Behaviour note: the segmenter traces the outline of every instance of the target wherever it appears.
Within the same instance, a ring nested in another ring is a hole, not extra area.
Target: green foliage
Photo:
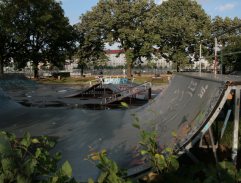
[[[142,129],[138,123],[138,119],[136,117],[135,121],[137,121],[132,125],[140,131],[140,136],[141,140],[139,143],[141,146],[140,155],[145,156],[148,161],[150,161],[156,173],[161,174],[169,172],[176,171],[179,167],[179,163],[177,160],[177,156],[175,156],[172,149],[170,148],[161,149],[159,146],[158,139],[158,135],[157,131],[153,130],[154,131],[146,131]]]
[[[233,70],[238,71],[240,71],[241,64],[240,61],[241,55],[239,52],[241,51],[240,48],[241,43],[240,40],[240,36],[241,30],[240,28],[232,29],[235,27],[239,26],[241,23],[241,19],[237,17],[236,17],[232,19],[228,17],[223,18],[218,16],[213,19],[212,24],[212,31],[214,35],[214,36],[218,36],[218,44],[223,46],[221,46],[222,51],[219,52],[219,59],[218,57],[219,62],[222,62],[222,67],[223,73],[227,72],[225,71],[232,72]]]
[[[229,45],[224,48],[221,53],[219,58],[222,59],[223,63],[223,64],[227,67],[222,69],[226,69],[224,71],[225,73],[228,68],[229,73],[230,72],[235,71],[240,71],[241,69],[241,40],[240,42],[241,37],[240,36],[236,36],[236,39],[233,41],[229,43]]]
[[[176,63],[177,68],[177,72],[180,66],[187,64],[188,60],[188,56],[193,55],[198,55],[198,47],[201,41],[209,38],[211,34],[210,29],[211,25],[211,21],[209,17],[202,8],[196,1],[188,0],[169,0],[163,2],[158,8],[157,13],[159,32],[161,38],[158,44],[160,48],[160,53],[163,57]]]
[[[90,156],[91,160],[96,161],[98,160],[98,164],[95,166],[100,169],[101,173],[98,179],[98,183],[131,183],[131,181],[125,179],[124,177],[126,177],[126,173],[123,169],[122,171],[115,162],[107,157],[107,153],[106,150],[101,151],[103,152],[92,153]],[[90,183],[95,182],[91,179],[87,182]]]
[[[199,183],[210,183],[208,182],[215,183],[237,183],[241,181],[240,177],[241,173],[241,171],[236,169],[232,162],[224,161],[217,164],[218,165],[208,164],[204,164],[200,163],[198,164],[185,166],[185,165],[178,169],[176,172],[172,172],[164,175],[164,178],[166,182],[181,182],[194,183],[192,182]]]
[[[71,178],[72,174],[72,170],[70,164],[66,161],[59,170],[57,167],[57,164],[61,157],[60,152],[53,155],[49,154],[49,150],[55,146],[55,142],[50,140],[46,137],[32,138],[29,133],[25,133],[24,137],[21,139],[17,139],[14,135],[4,132],[0,132],[0,160],[1,158],[0,167],[0,182],[9,183],[13,182],[24,183],[30,183],[34,182],[39,183],[76,183],[76,181]]]
[[[121,103],[121,107],[125,108],[129,108],[128,104],[125,102],[121,102],[120,105]]]
[[[143,57],[149,58],[154,51],[153,47],[158,41],[160,36],[155,33],[154,29],[156,24],[154,16],[154,11],[155,5],[154,1],[141,0],[139,1],[126,1],[128,0],[121,1],[101,0],[92,10],[86,13],[83,17],[88,18],[88,31],[93,32],[92,39],[90,39],[89,44],[93,44],[100,43],[95,46],[100,47],[103,45],[103,42],[108,43],[111,45],[115,43],[119,43],[120,47],[124,52],[126,57],[128,68],[127,76],[130,76],[132,68],[135,62],[140,62],[140,58]],[[81,24],[83,24],[82,21],[84,19],[81,19]]]
[[[10,6],[8,6],[8,2],[6,0],[5,2],[1,1],[0,2],[0,75],[4,74],[3,73],[3,66],[9,64],[13,55],[15,51],[16,46],[16,42],[13,36],[12,37],[11,27],[9,23],[12,21],[8,21],[12,19],[12,15],[13,14],[9,13]]]
[[[105,41],[104,43],[102,28],[98,26],[99,24],[99,12],[94,10],[90,12],[88,12],[80,17],[80,23],[76,24],[75,27],[76,31],[78,34],[78,43],[79,43],[75,57],[79,59],[79,68],[81,68],[81,75],[83,75],[83,71],[86,66],[91,65],[102,65],[106,63],[108,59],[107,58],[105,54],[104,48],[105,46]]]
[[[1,49],[0,55],[0,59],[7,59],[10,55],[14,60],[16,66],[20,68],[26,66],[27,61],[32,61],[36,76],[37,76],[38,66],[39,62],[48,62],[59,67],[64,62],[66,55],[72,53],[75,46],[74,42],[75,40],[75,34],[74,30],[64,15],[63,9],[61,8],[60,3],[54,0],[44,0],[40,1],[30,0],[24,0],[20,1],[16,0],[9,0],[0,3],[0,9],[2,5],[3,15],[0,12],[0,25],[1,29],[0,32],[5,33],[3,37],[5,41],[3,45],[0,44]],[[3,53],[7,51],[12,53],[6,57]],[[9,38],[10,43],[5,40]]]

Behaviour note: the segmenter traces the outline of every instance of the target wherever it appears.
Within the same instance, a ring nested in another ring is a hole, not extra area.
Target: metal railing
[[[151,88],[152,85],[151,82],[146,82],[140,85],[138,85],[134,87],[132,87],[126,90],[121,91],[117,93],[111,95],[102,99],[102,104],[108,104],[112,103],[116,101],[119,101],[129,96],[134,95],[147,90],[147,89]]]

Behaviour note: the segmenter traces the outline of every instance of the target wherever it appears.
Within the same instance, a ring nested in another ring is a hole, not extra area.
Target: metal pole
[[[214,74],[217,74],[217,39],[215,36],[215,55],[214,68]]]
[[[209,134],[211,142],[213,152],[216,163],[218,163],[217,150],[214,140],[212,129],[211,125],[209,129]]]
[[[223,47],[221,48],[221,74],[223,74],[223,50],[222,51]],[[225,72],[225,71],[224,72]],[[224,73],[225,74],[225,73]]]
[[[234,122],[233,139],[232,157],[233,162],[236,166],[237,162],[238,145],[239,141],[238,139],[239,127],[239,119],[240,103],[240,89],[238,86],[235,91],[235,106],[234,113],[235,111]]]
[[[199,71],[201,75],[201,66],[202,52],[202,46],[200,42],[200,49],[199,56],[199,60],[200,64],[199,62],[200,66],[199,68],[200,70]]]

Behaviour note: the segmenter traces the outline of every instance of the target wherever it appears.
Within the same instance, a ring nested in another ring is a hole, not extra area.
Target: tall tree
[[[161,37],[160,42],[157,44],[160,50],[161,56],[176,63],[177,71],[179,71],[179,67],[184,64],[188,62],[190,54],[197,54],[198,52],[199,45],[201,41],[209,38],[210,36],[211,19],[210,18],[196,1],[188,0],[169,0],[163,2],[158,8],[158,12],[157,16],[159,20],[159,33]]]
[[[241,20],[237,17],[236,17],[232,19],[228,17],[223,18],[218,16],[212,20],[212,31],[213,37],[217,37],[218,43],[221,47],[219,61],[222,65],[222,73],[226,73],[226,67],[228,66],[229,68],[237,70],[238,69],[238,65],[240,65],[239,58],[240,58],[240,54],[234,55],[230,55],[229,52],[236,52],[241,51],[240,47],[239,49],[240,43],[241,27]],[[223,58],[222,55],[227,55]]]
[[[17,46],[15,47],[16,49],[13,55],[14,60],[18,62],[17,65],[21,67],[25,65],[27,61],[32,61],[33,66],[34,70],[34,76],[37,77],[38,75],[38,66],[40,62],[50,62],[56,65],[63,61],[66,54],[74,48],[74,33],[73,29],[71,25],[69,25],[68,19],[64,17],[64,13],[59,3],[54,0],[44,0],[40,1],[32,0],[8,0],[8,5],[9,9],[8,13],[11,17],[9,28],[11,35],[16,42]]]
[[[132,68],[136,62],[140,61],[143,57],[147,58],[151,57],[154,50],[153,46],[157,43],[159,39],[159,35],[155,33],[154,29],[157,22],[154,15],[155,5],[154,1],[150,0],[139,0],[141,1],[125,0],[120,1],[118,0],[100,0],[96,7],[94,7],[90,13],[94,16],[90,20],[92,24],[91,30],[97,28],[100,30],[100,39],[102,39],[106,42],[112,44],[119,43],[120,47],[124,52],[127,62],[127,74],[130,78]]]
[[[112,43],[116,42],[120,44],[120,48],[124,51],[127,63],[127,75],[129,78],[132,74],[132,69],[135,63],[141,62],[141,58],[146,58],[148,59],[152,57],[154,52],[154,46],[159,40],[159,35],[155,33],[156,24],[156,20],[154,14],[156,5],[153,1],[145,0],[135,1],[126,0],[122,1],[109,1],[109,9],[111,16],[111,29],[108,33],[108,42]]]
[[[4,1],[0,0],[0,76],[3,75],[4,72],[3,67],[4,69],[4,65],[6,65],[10,62],[14,52],[15,52],[16,48],[16,40],[14,40],[14,35],[12,30],[11,32],[11,28],[10,23],[12,19],[11,8],[9,1]]]
[[[235,71],[241,71],[241,36],[239,35],[237,35],[235,40],[231,42],[229,42],[229,44],[222,49],[222,53],[221,53],[219,58],[223,61],[222,66],[223,64],[223,73],[225,74],[228,68],[229,73]]]
[[[103,60],[107,60],[107,56],[106,58],[105,53],[104,47],[105,49],[105,43],[103,38],[103,34],[102,30],[100,26],[98,26],[99,21],[96,21],[96,17],[98,17],[95,10],[91,11],[89,11],[80,17],[80,23],[76,24],[75,26],[78,33],[78,47],[76,55],[79,60],[79,66],[81,69],[81,76],[83,76],[84,69],[87,65],[91,63],[96,62]]]

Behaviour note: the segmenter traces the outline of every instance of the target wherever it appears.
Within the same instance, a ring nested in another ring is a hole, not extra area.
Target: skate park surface
[[[241,84],[241,78],[238,76],[230,76],[207,74],[189,73],[187,74],[177,74],[172,78],[168,87],[162,93],[146,104],[138,108],[126,110],[105,110],[97,111],[63,107],[29,107],[23,106],[9,97],[3,89],[0,90],[0,126],[1,130],[9,131],[20,137],[26,132],[30,132],[31,136],[40,136],[44,135],[58,138],[58,142],[53,151],[62,152],[62,161],[68,160],[72,166],[73,170],[73,176],[78,180],[85,182],[91,177],[97,179],[99,172],[97,168],[86,159],[93,149],[96,152],[106,149],[109,157],[118,163],[121,168],[127,169],[135,175],[144,169],[140,167],[146,164],[139,155],[136,157],[139,139],[139,130],[133,127],[134,117],[138,118],[138,122],[142,128],[148,131],[153,130],[157,130],[159,143],[160,147],[171,147],[177,152],[181,150],[199,134],[214,115],[215,111],[220,108],[220,104],[224,101],[229,87],[236,86]],[[176,136],[172,136],[173,132],[175,132]]]

